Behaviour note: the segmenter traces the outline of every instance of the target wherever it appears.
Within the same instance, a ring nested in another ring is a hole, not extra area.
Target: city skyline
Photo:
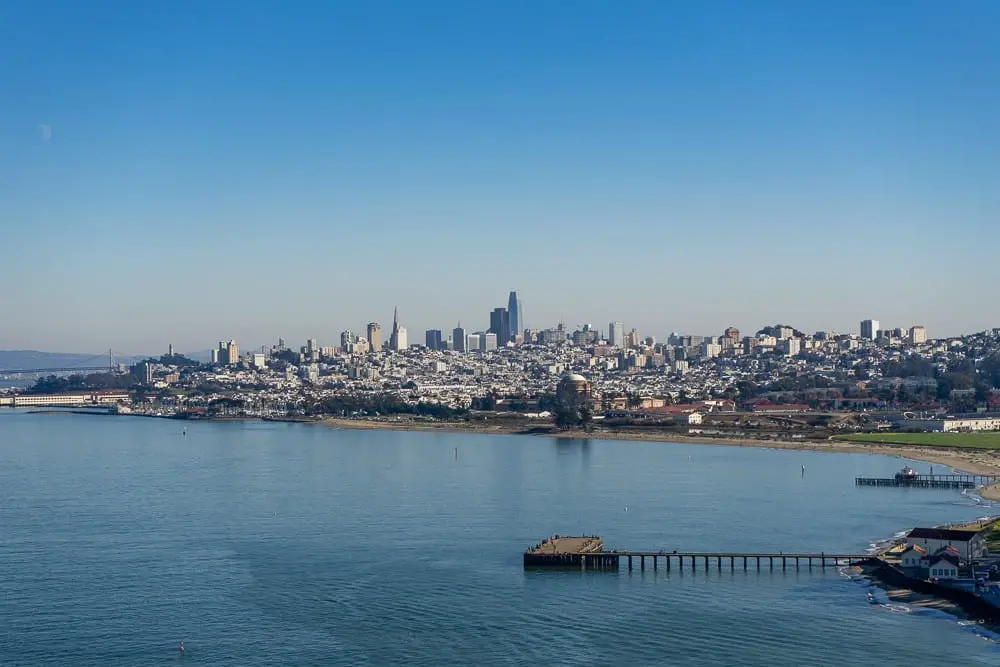
[[[520,336],[525,330],[525,326],[516,331],[511,327],[509,305],[516,303],[519,320],[524,323],[522,290],[511,290],[508,294],[507,307],[493,307],[478,317],[457,319],[459,325],[453,328],[446,323],[434,323],[429,326],[406,326],[408,319],[400,314],[398,305],[394,306],[389,327],[383,327],[379,318],[368,319],[366,325],[354,324],[347,326],[332,324],[317,331],[306,331],[300,326],[288,326],[266,337],[242,338],[229,333],[206,337],[208,341],[235,341],[242,345],[244,340],[254,341],[245,350],[268,349],[278,341],[286,341],[294,347],[319,341],[321,345],[341,345],[345,334],[363,337],[378,350],[383,343],[391,349],[395,348],[393,333],[398,326],[405,347],[422,344],[430,331],[439,331],[442,342],[451,340],[460,327],[468,335],[493,333],[499,311],[503,311],[503,321],[511,336]],[[787,317],[746,328],[731,320],[724,326],[708,331],[680,326],[661,331],[645,328],[640,324],[616,318],[607,319],[595,317],[577,322],[569,322],[562,319],[538,323],[532,318],[531,330],[541,331],[563,325],[568,333],[589,326],[605,339],[618,345],[611,327],[621,325],[621,337],[634,330],[643,338],[651,336],[658,341],[665,341],[670,334],[701,336],[724,336],[732,326],[747,336],[763,328],[780,324],[795,328],[808,335],[821,331],[855,335],[873,340],[882,323],[886,330],[899,329],[907,331],[916,325],[927,338],[940,338],[975,333],[967,330],[938,335],[933,328],[928,334],[924,322],[886,321],[882,319],[862,319],[847,327],[806,327]],[[117,354],[128,356],[151,354],[165,345],[182,353],[200,354],[212,351],[215,343],[206,344],[197,340],[192,343],[177,343],[172,339],[162,344],[158,342],[147,348],[128,349],[111,344]],[[91,352],[85,348],[67,349],[50,349],[28,346],[5,347],[0,343],[0,350],[37,350],[49,352]],[[283,332],[300,331],[295,335]],[[866,330],[867,323],[875,327]],[[362,316],[357,322],[366,321]],[[977,331],[994,328],[986,327]]]
[[[354,337],[363,337],[377,349],[384,345],[394,348],[392,333],[397,326],[402,332],[405,346],[423,345],[428,332],[439,331],[442,341],[453,340],[455,330],[463,329],[467,336],[492,333],[492,317],[505,308],[493,308],[478,318],[458,318],[458,326],[452,327],[444,323],[430,326],[407,326],[406,315],[400,316],[398,304],[393,309],[389,327],[383,326],[380,319],[371,319],[364,325],[341,326],[331,325],[318,332],[312,331],[302,334],[301,338],[280,331],[267,338],[249,338],[254,343],[248,346],[239,337],[226,334],[206,337],[207,343],[196,341],[192,344],[177,344],[173,340],[155,344],[147,349],[125,349],[113,346],[116,354],[128,356],[153,354],[165,346],[180,353],[202,354],[213,351],[216,342],[235,341],[246,350],[268,349],[280,340],[293,347],[304,346],[318,341],[320,345],[342,345],[342,335],[354,333]],[[724,326],[707,331],[684,327],[673,327],[664,331],[648,329],[638,324],[618,319],[593,318],[579,322],[568,322],[561,320],[535,323],[527,329],[541,331],[563,325],[568,333],[589,326],[606,340],[619,344],[613,338],[612,326],[620,324],[622,337],[634,330],[643,338],[652,336],[660,343],[673,334],[704,337],[709,336],[723,337],[733,327],[744,336],[751,335],[764,328],[779,325],[791,326],[806,335],[822,332],[856,335],[873,340],[881,324],[886,331],[897,329],[907,331],[916,326],[926,338],[943,338],[970,334],[994,328],[989,326],[973,331],[938,334],[921,322],[896,321],[888,322],[883,319],[862,319],[847,327],[804,327],[792,318],[782,318],[745,328],[738,323],[730,321]],[[89,353],[85,348],[73,349],[46,349],[31,346],[7,347],[0,345],[0,350],[36,350],[48,352]],[[518,310],[523,312],[522,291],[512,290],[508,299],[517,294]],[[875,328],[866,333],[865,324],[872,322]],[[511,328],[511,335],[523,335],[524,328],[515,333]],[[285,327],[282,331],[296,330],[296,327]],[[470,321],[476,321],[474,326],[465,325]],[[376,340],[372,340],[374,331]]]
[[[841,3],[623,3],[574,7],[515,2],[497,6],[449,2],[378,7],[310,2],[301,12],[252,0],[236,10],[212,2],[84,6],[64,1],[0,5],[0,25],[7,26],[0,68],[8,103],[0,107],[0,227],[8,288],[0,300],[0,349],[96,350],[199,349],[219,338],[259,342],[354,330],[398,304],[410,334],[472,321],[502,304],[509,282],[529,296],[532,325],[622,322],[661,337],[673,329],[702,332],[788,321],[806,330],[854,328],[863,316],[906,327],[918,321],[940,336],[994,327],[985,304],[1000,273],[992,244],[1000,147],[1000,61],[991,57],[1000,3],[970,2],[954,12],[924,0],[898,6],[849,0]]]

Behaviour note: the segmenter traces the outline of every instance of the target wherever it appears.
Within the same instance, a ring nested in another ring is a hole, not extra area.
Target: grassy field
[[[988,550],[993,554],[1000,553],[1000,522],[995,522],[986,536],[986,545]]]
[[[871,433],[836,436],[839,440],[865,443],[909,445],[935,447],[951,447],[995,450],[1000,450],[1000,432],[981,432],[979,433]]]

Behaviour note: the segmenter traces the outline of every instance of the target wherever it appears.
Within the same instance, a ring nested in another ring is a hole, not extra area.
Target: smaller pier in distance
[[[856,486],[897,487],[946,489],[971,489],[984,484],[991,484],[998,481],[998,477],[993,475],[958,474],[936,475],[898,473],[894,476],[886,478],[866,477],[856,477]]]

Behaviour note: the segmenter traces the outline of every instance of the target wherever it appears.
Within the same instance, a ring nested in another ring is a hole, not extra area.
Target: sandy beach
[[[546,437],[587,438],[614,440],[667,442],[752,447],[812,451],[874,454],[891,456],[942,465],[957,471],[979,474],[1000,474],[1000,452],[991,451],[881,444],[866,444],[832,440],[788,440],[750,439],[684,435],[669,433],[627,432],[597,428],[592,431],[550,431],[544,423],[533,429],[493,422],[471,423],[443,422],[420,422],[409,420],[379,420],[328,418],[320,423],[336,428],[431,431],[478,434],[504,434],[541,435]],[[987,499],[1000,501],[1000,484],[979,489],[980,494]]]

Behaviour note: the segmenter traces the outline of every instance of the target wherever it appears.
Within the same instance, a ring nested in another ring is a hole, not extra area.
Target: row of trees
[[[172,355],[168,354],[161,355],[160,359],[152,359],[150,360],[156,363],[160,363],[165,365],[169,365],[192,368],[196,368],[202,366],[201,362],[189,358],[181,354],[175,354]]]
[[[34,385],[24,392],[28,394],[41,394],[129,389],[135,382],[135,378],[129,374],[97,373],[83,375],[58,376],[50,375],[38,379]]]
[[[891,360],[882,365],[882,373],[884,377],[910,378],[915,377],[934,378],[937,384],[936,389],[900,389],[900,400],[903,400],[903,393],[911,394],[919,398],[925,398],[930,392],[937,400],[949,400],[954,390],[971,390],[971,396],[961,396],[960,400],[973,403],[985,401],[994,389],[1000,389],[1000,353],[996,353],[980,361],[978,366],[968,359],[953,361],[945,370],[941,370],[930,361],[916,355],[899,360]]]
[[[437,404],[408,404],[389,392],[378,394],[357,394],[328,397],[307,404],[302,408],[306,415],[347,415],[360,413],[367,416],[386,415],[414,415],[431,417],[440,419],[459,418],[466,415],[468,411]]]

